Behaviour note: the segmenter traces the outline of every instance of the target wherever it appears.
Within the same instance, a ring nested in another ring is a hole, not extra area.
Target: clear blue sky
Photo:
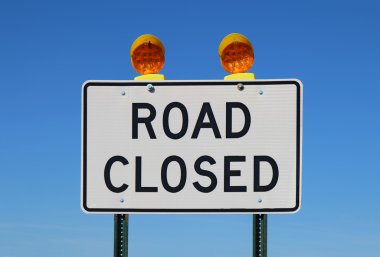
[[[113,256],[113,215],[85,215],[80,208],[81,85],[85,80],[94,79],[128,80],[137,75],[130,65],[129,48],[134,39],[141,34],[152,33],[161,38],[167,50],[165,67],[162,72],[169,79],[222,79],[226,74],[219,64],[217,49],[220,39],[232,32],[241,32],[254,43],[256,60],[252,70],[258,78],[299,78],[304,84],[303,205],[299,213],[292,215],[269,215],[269,256],[296,257],[352,257],[357,256],[378,257],[380,250],[380,75],[380,30],[379,1],[372,0],[264,1],[185,1],[67,1],[11,1],[1,0],[0,8],[0,257],[98,257]],[[251,257],[251,215],[132,215],[130,225],[130,257]]]

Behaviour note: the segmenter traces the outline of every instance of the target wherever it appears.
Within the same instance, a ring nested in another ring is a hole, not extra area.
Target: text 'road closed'
[[[147,185],[143,183],[142,175],[143,171],[142,167],[144,159],[143,156],[112,156],[105,165],[104,172],[104,180],[105,184],[109,190],[115,193],[121,193],[129,189],[129,183],[134,183],[135,192],[148,192],[153,193],[163,189],[171,193],[175,193],[179,192],[187,186],[192,186],[198,191],[202,193],[211,193],[220,183],[223,188],[224,192],[247,192],[247,185],[235,185],[230,181],[235,177],[241,176],[241,172],[253,172],[253,179],[252,183],[254,192],[263,192],[272,190],[276,186],[279,176],[279,168],[276,162],[272,157],[264,155],[250,156],[224,156],[223,161],[223,172],[217,172],[211,168],[217,162],[211,155],[203,155],[196,159],[195,163],[187,163],[182,156],[172,155],[162,160],[162,165],[155,171],[149,172],[160,172],[161,181],[160,185]],[[139,140],[139,129],[146,129],[151,140],[157,139],[153,124],[154,119],[159,118],[163,119],[161,123],[166,136],[172,140],[177,140],[185,136],[189,129],[189,114],[185,105],[179,102],[171,102],[166,107],[161,117],[157,117],[157,113],[156,109],[152,104],[146,103],[132,103],[132,140]],[[251,114],[248,108],[245,104],[238,102],[227,102],[225,106],[225,128],[222,128],[226,138],[242,138],[250,131],[252,122]],[[214,135],[214,141],[222,137],[221,129],[214,115],[212,107],[209,102],[203,103],[197,119],[196,125],[191,131],[191,138],[195,140],[197,139],[202,130],[211,130]],[[135,172],[135,181],[127,182],[117,185],[112,182],[111,177],[112,167],[116,162],[125,166],[125,172]],[[260,179],[261,172],[260,167],[263,162],[268,163],[272,169],[272,177],[269,183],[263,185]],[[242,112],[244,116],[244,124],[240,130],[232,131],[234,109]],[[231,169],[231,163],[239,163],[246,162],[246,158],[253,158],[252,170]],[[208,185],[203,185],[198,181],[188,181],[187,176],[188,172],[194,172],[209,179]],[[179,179],[176,183],[170,184],[168,178],[169,166],[175,166],[178,171],[171,169],[170,172],[177,172],[180,174]],[[182,117],[182,120],[169,120],[170,112],[175,109],[179,109]],[[181,130],[173,132],[170,122],[181,122]],[[128,168],[129,161],[134,161],[135,170],[133,171]],[[143,117],[139,115],[143,109],[148,111],[148,115]]]

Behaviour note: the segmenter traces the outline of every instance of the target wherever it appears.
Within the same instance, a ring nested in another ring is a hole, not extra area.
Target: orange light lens
[[[131,58],[132,65],[137,72],[144,75],[149,74],[155,74],[160,72],[164,65],[165,59],[163,50],[159,47],[149,42],[148,43],[144,43],[137,47],[133,52]]]
[[[254,60],[254,52],[251,46],[241,42],[235,41],[237,42],[233,42],[223,49],[220,59],[222,66],[226,71],[233,74],[238,73],[244,73],[248,71],[252,67]]]

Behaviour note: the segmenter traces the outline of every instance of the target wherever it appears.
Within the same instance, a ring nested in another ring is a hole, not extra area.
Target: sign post
[[[253,257],[266,257],[267,255],[267,223],[268,215],[264,214],[254,214],[253,217]]]
[[[114,257],[128,257],[128,224],[129,220],[128,214],[115,214],[114,217]]]

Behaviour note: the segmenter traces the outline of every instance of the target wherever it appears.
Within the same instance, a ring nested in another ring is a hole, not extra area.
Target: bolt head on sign
[[[301,202],[302,116],[302,85],[299,80],[211,81],[157,81],[148,83],[139,81],[88,81],[83,85],[82,142],[82,209],[88,213],[247,213],[292,213],[299,210]]]

